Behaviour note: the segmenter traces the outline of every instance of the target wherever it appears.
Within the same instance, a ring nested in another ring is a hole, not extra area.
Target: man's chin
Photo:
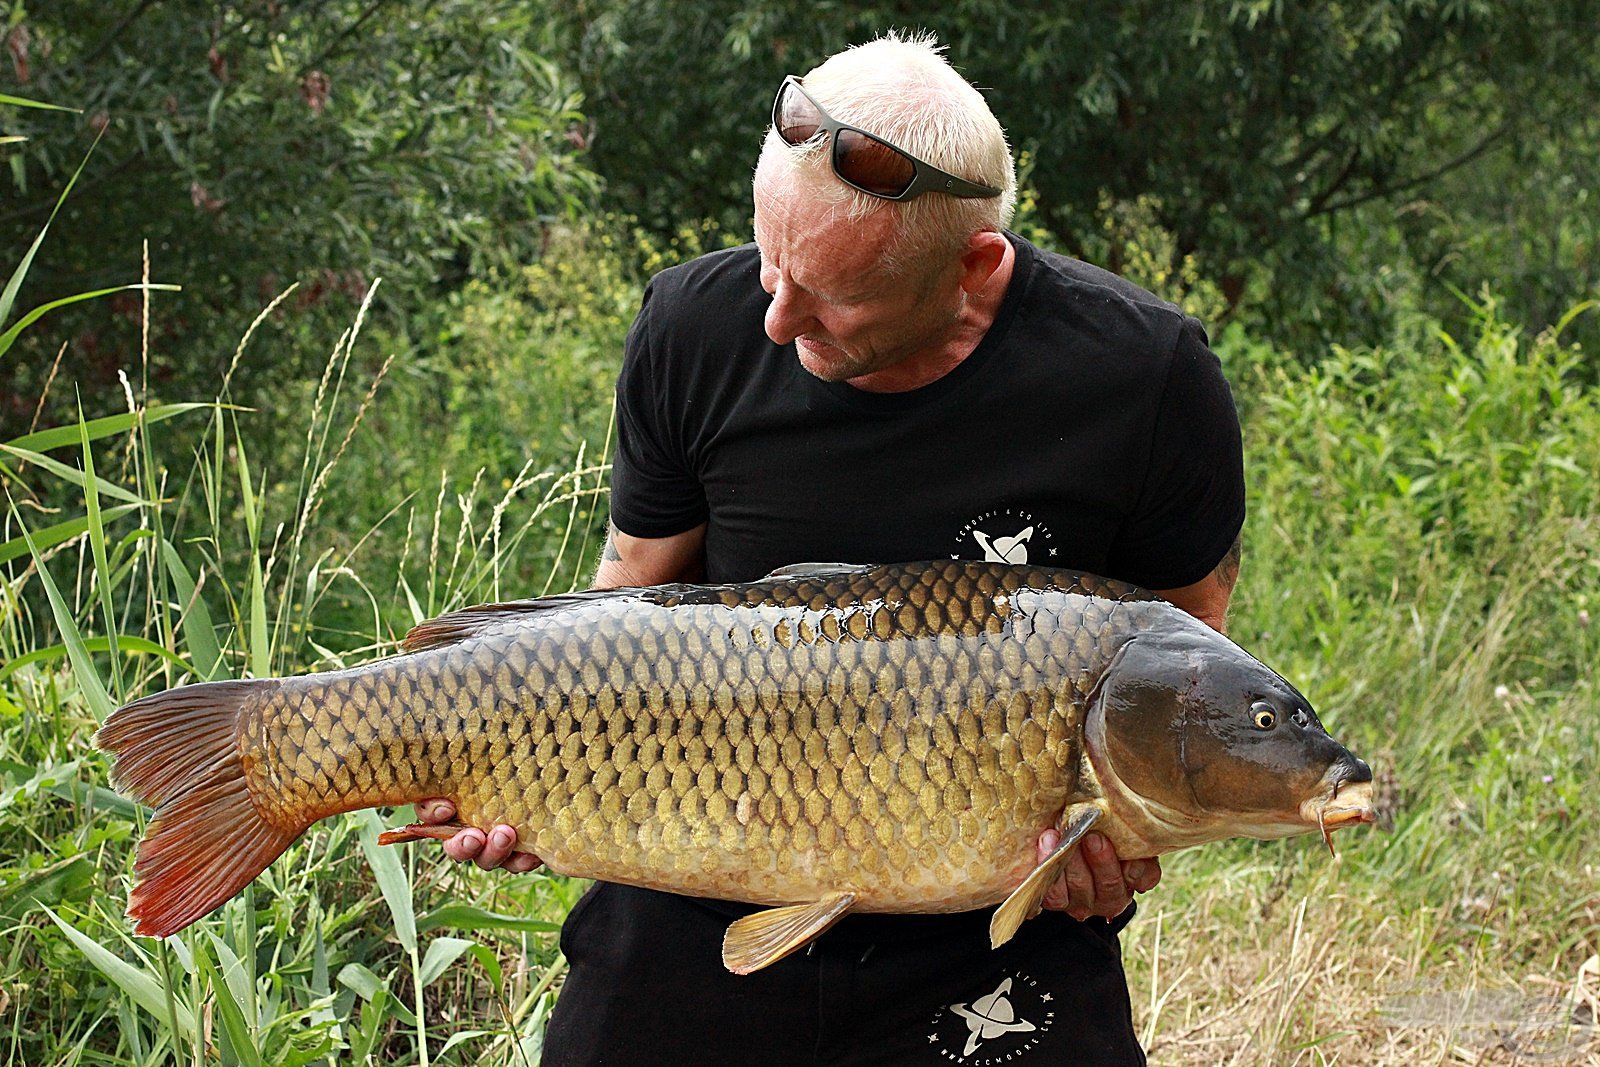
[[[832,382],[845,381],[860,374],[860,370],[844,351],[834,346],[801,339],[796,341],[796,353],[801,366],[807,371],[822,380]]]

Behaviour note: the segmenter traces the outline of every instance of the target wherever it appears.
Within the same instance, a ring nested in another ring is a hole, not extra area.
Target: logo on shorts
[[[1039,991],[1037,980],[1019,971],[1005,977],[995,986],[969,1002],[961,1001],[944,1006],[934,1013],[928,1042],[941,1057],[951,1062],[982,1067],[1015,1062],[1039,1045],[1042,1038],[1053,1027],[1055,1016],[1052,993]]]
[[[1049,565],[1057,553],[1052,531],[1028,510],[1019,508],[1006,508],[987,511],[970,520],[961,527],[957,536],[958,551],[952,554],[952,559],[979,558],[986,562],[1025,564],[1031,561],[1037,565]]]

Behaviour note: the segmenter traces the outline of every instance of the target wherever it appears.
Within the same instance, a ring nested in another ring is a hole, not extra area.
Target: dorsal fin
[[[454,611],[420,623],[407,632],[400,649],[406,653],[424,651],[455,643],[481,634],[499,624],[520,616],[535,615],[576,606],[591,601],[615,598],[622,594],[639,594],[639,589],[609,589],[584,591],[515,601],[483,604]]]
[[[808,562],[787,565],[777,568],[765,575],[764,579],[810,577],[871,569],[877,564],[870,564],[827,562]]]

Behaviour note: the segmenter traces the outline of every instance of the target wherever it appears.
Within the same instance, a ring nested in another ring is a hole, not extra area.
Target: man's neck
[[[866,392],[882,393],[905,392],[930,384],[951,372],[975,351],[998,315],[1011,279],[1015,262],[1015,250],[1007,240],[1001,262],[980,290],[963,294],[962,306],[940,342],[889,367],[846,381],[851,386]]]

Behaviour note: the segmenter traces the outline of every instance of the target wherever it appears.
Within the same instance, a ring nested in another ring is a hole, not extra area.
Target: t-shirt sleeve
[[[693,528],[706,519],[708,511],[702,484],[697,477],[686,446],[685,410],[673,413],[668,380],[661,367],[669,355],[655,321],[662,313],[654,282],[646,290],[640,311],[628,334],[616,389],[616,448],[613,458],[610,505],[611,522],[623,533],[644,538],[668,537]]]
[[[1242,528],[1245,516],[1245,490],[1240,426],[1229,386],[1198,322],[1188,317],[1178,335],[1162,395],[1156,408],[1150,457],[1134,510],[1125,519],[1110,553],[1110,574],[1152,589],[1175,589],[1202,580],[1225,556]]]

